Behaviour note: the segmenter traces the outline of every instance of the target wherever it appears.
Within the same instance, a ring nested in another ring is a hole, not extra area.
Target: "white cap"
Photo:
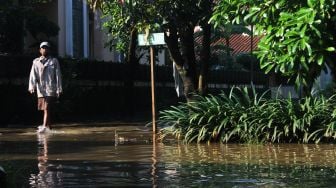
[[[47,42],[41,42],[40,47],[41,48],[44,46],[50,47],[50,44]]]

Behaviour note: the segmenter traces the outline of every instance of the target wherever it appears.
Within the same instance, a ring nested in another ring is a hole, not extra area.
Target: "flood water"
[[[25,187],[335,187],[336,177],[336,145],[328,144],[313,145],[291,144],[265,145],[219,144],[192,144],[186,145],[172,139],[161,142],[153,142],[153,137],[150,129],[141,124],[136,126],[114,124],[110,125],[77,125],[58,125],[50,134],[36,134],[34,128],[0,128],[0,166],[4,167],[8,174],[8,179],[10,186]]]

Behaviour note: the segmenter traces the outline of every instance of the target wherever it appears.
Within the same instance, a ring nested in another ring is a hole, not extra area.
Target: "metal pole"
[[[155,68],[154,51],[154,47],[152,46],[150,46],[150,56],[151,62],[150,60],[151,68],[151,86],[152,104],[152,118],[153,134],[156,134],[156,109],[155,92],[155,76],[154,78],[155,74],[154,68]]]

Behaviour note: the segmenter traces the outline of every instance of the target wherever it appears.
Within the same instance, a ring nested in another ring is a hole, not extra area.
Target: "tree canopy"
[[[103,26],[107,29],[108,33],[112,38],[110,41],[107,41],[107,46],[111,48],[114,47],[121,52],[127,53],[128,45],[129,47],[130,43],[129,37],[133,29],[141,30],[149,24],[153,17],[151,14],[153,13],[152,6],[147,0],[129,0],[123,1],[116,0],[107,2],[101,1],[100,4],[100,9],[102,13],[102,18],[104,21]]]
[[[297,86],[302,85],[309,89],[315,79],[326,65],[330,67],[335,76],[336,70],[335,62],[336,32],[336,0],[281,0],[277,1],[269,0],[262,0],[258,1],[252,0],[222,0],[215,8],[211,21],[218,25],[222,25],[228,23],[246,23],[256,25],[256,33],[263,36],[258,46],[260,48],[256,52],[262,67],[267,72],[273,71],[282,73],[289,76],[294,79]]]
[[[8,0],[6,1],[1,1],[0,6],[0,53],[22,53],[24,42],[23,37],[29,32],[37,41],[38,44],[40,39],[38,38],[38,34],[44,34],[48,38],[53,36],[57,36],[59,28],[56,24],[48,20],[47,18],[40,15],[34,11],[34,7],[38,4],[50,2],[52,0],[30,0],[20,1]]]
[[[210,26],[208,22],[211,16],[213,2],[208,0],[187,0],[183,1],[177,0],[170,1],[164,0],[116,0],[112,1],[96,0],[90,0],[90,4],[101,9],[105,20],[104,26],[108,29],[108,33],[112,35],[117,41],[111,42],[107,45],[116,45],[118,49],[126,51],[124,47],[128,46],[128,56],[129,54],[128,62],[133,62],[137,59],[134,56],[136,36],[136,32],[164,32],[167,45],[171,58],[176,64],[183,81],[185,92],[188,96],[197,90],[197,74],[194,44],[194,27],[197,25],[202,25],[204,33],[202,49],[200,55],[203,63],[200,64],[201,68],[200,75],[202,75],[202,83],[204,83],[204,78],[206,77],[207,65],[210,55]],[[202,84],[202,89],[207,84]]]

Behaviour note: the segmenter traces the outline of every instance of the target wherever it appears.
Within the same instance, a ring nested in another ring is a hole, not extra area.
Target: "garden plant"
[[[255,88],[250,89],[246,87],[242,88],[238,87],[233,87],[227,96],[224,92],[217,96],[210,95],[206,96],[202,96],[196,95],[192,102],[181,103],[177,106],[171,106],[168,110],[161,111],[159,123],[162,127],[161,132],[162,139],[168,135],[173,135],[186,142],[221,142],[225,143],[229,142],[248,143],[317,143],[321,141],[326,142],[334,142],[336,137],[336,95],[327,98],[323,96],[315,97],[307,97],[297,100],[277,97],[273,99],[269,99],[269,91],[264,92],[260,95],[258,95]]]

